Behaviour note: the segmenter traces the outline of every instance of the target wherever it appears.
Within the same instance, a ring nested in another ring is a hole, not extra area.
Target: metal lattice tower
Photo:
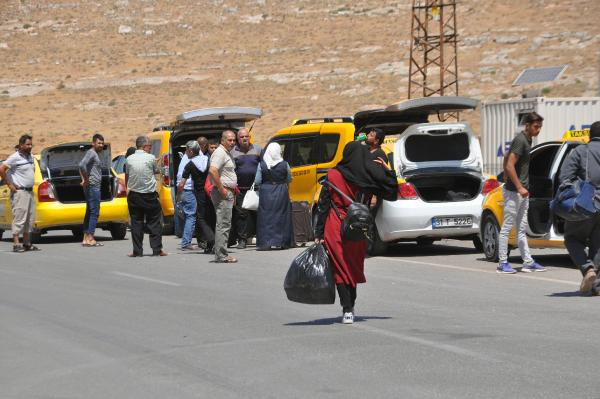
[[[412,13],[408,98],[414,98],[438,95],[458,95],[457,41],[456,8],[456,0],[413,0]]]

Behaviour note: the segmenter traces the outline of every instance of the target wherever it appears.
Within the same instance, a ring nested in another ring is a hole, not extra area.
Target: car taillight
[[[495,179],[488,179],[484,182],[483,187],[481,192],[485,195],[494,189],[500,186],[499,180]]]
[[[164,153],[163,158],[163,184],[166,186],[170,186],[169,169],[169,155]]]
[[[38,202],[51,202],[56,201],[50,183],[47,181],[43,181],[38,187]]]
[[[127,191],[126,187],[124,183],[121,179],[118,179],[117,192],[116,197],[119,198],[127,197]]]
[[[398,185],[398,199],[418,199],[418,194],[414,186],[410,183],[402,183]]]

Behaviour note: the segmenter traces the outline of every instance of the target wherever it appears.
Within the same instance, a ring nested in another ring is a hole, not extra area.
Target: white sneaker
[[[354,320],[354,316],[352,312],[346,312],[343,314],[342,323],[345,324],[353,324]]]

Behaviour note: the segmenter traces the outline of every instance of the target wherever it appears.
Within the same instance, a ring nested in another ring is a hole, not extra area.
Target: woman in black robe
[[[291,180],[291,172],[288,163],[282,159],[280,144],[272,143],[267,146],[257,171],[254,184],[259,187],[259,205],[257,217],[257,250],[268,250],[289,248],[295,246],[293,231],[291,204],[288,189],[288,184]]]

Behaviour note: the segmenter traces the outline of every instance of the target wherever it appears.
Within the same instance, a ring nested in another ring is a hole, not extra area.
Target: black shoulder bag
[[[360,202],[357,202],[330,182],[326,181],[327,184],[350,202],[350,204],[347,209],[346,217],[342,219],[337,207],[332,200],[331,203],[334,209],[334,210],[341,222],[341,235],[342,239],[352,241],[361,241],[369,239],[369,232],[371,231],[373,223],[373,217],[368,206]]]

